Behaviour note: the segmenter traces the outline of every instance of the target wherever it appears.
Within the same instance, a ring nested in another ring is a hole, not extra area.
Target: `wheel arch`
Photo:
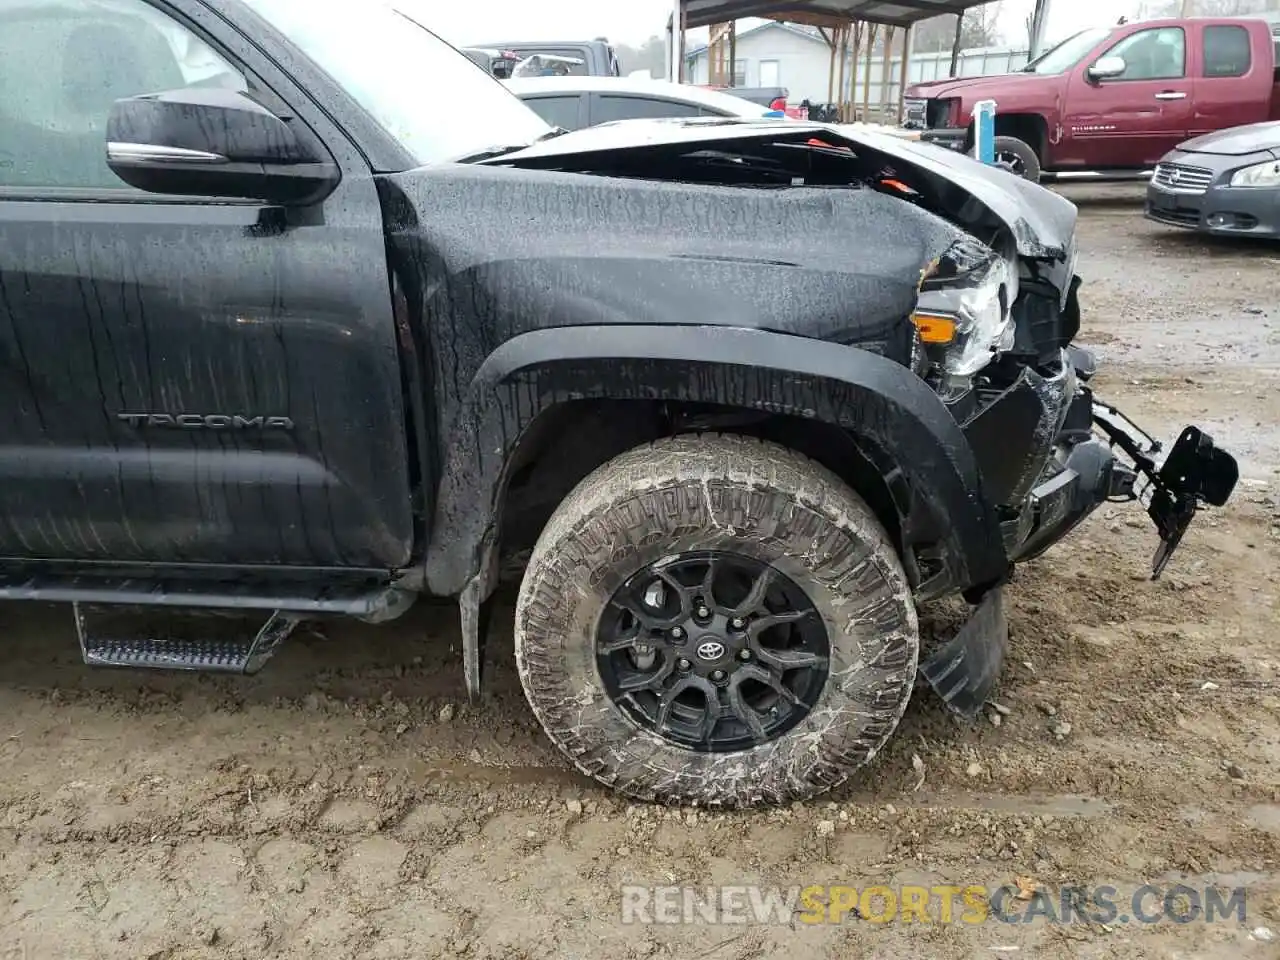
[[[801,454],[830,470],[865,500],[903,554],[903,522],[910,494],[893,481],[893,467],[886,453],[869,438],[858,438],[837,424],[795,415],[752,410],[718,403],[670,401],[594,399],[568,401],[544,410],[521,436],[508,461],[499,496],[498,544],[503,551],[531,548],[560,503],[593,471],[622,453],[669,436],[713,432],[747,436],[775,443]]]
[[[995,135],[1014,137],[1028,143],[1043,166],[1047,159],[1049,136],[1048,124],[1043,116],[1033,113],[1003,113],[997,112],[995,120]]]
[[[837,436],[849,437],[858,456],[871,460],[887,483],[903,482],[913,498],[910,529],[898,533],[913,546],[936,539],[938,571],[929,580],[938,587],[983,587],[1002,580],[1009,569],[995,513],[982,496],[979,470],[961,430],[932,390],[902,366],[868,351],[787,335],[740,328],[611,325],[538,330],[513,338],[486,358],[472,382],[447,435],[431,540],[425,555],[426,586],[434,594],[488,596],[496,582],[497,550],[510,483],[555,433],[571,425],[581,403],[625,404],[640,417],[619,420],[630,428],[654,420],[636,433],[671,430],[671,412],[751,413],[775,433],[790,424],[810,422],[809,429],[792,435],[817,453],[821,463],[835,454],[818,447]],[[632,447],[654,437],[638,436]],[[599,463],[614,455],[606,448]]]

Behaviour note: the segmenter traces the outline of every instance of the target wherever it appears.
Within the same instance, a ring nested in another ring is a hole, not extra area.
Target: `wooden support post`
[[[677,84],[684,82],[687,68],[685,60],[686,54],[687,20],[688,18],[687,11],[681,3],[681,14],[679,28],[679,38],[678,49],[679,53],[678,72],[676,79]]]
[[[873,23],[868,25],[867,38],[866,60],[863,86],[862,121],[867,123],[870,103],[870,88],[874,49],[878,31],[878,25]]]
[[[913,28],[910,24],[903,30],[902,60],[900,68],[899,86],[897,104],[898,124],[904,123],[906,119],[905,110],[905,91],[908,84],[909,74],[909,66]]]
[[[837,50],[836,37],[837,31],[833,30],[830,34],[825,28],[819,28],[819,32],[829,47],[828,97],[828,103],[833,101],[836,78],[836,58]]]
[[[896,30],[894,25],[886,25],[882,48],[881,73],[879,89],[880,99],[877,106],[878,120],[882,120],[886,110],[889,92],[889,84],[891,76],[891,61]]]
[[[842,122],[855,122],[856,84],[857,70],[861,47],[865,32],[865,24],[859,21],[849,24],[848,30],[852,36],[852,46],[846,43],[845,56],[849,63],[847,82],[842,84],[841,91],[840,115]]]
[[[959,56],[962,40],[963,23],[964,13],[956,14],[956,24],[953,44],[951,54],[949,77],[957,77]]]
[[[721,60],[721,48],[719,32],[721,25],[711,25],[709,29],[709,39],[707,47],[707,60],[708,64],[707,77],[708,84],[713,86],[720,82],[723,72],[723,64]]]
[[[736,85],[736,20],[730,23],[729,28],[729,55],[728,78],[728,85],[731,87]]]
[[[844,91],[846,83],[846,65],[849,45],[849,36],[847,27],[838,28],[839,40],[838,58],[839,62],[838,75],[838,81],[836,85],[836,95],[831,102],[839,102],[839,114],[843,119],[843,109]]]

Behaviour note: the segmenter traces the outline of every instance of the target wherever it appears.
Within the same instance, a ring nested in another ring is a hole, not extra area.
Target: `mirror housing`
[[[1117,56],[1105,56],[1096,61],[1088,70],[1088,78],[1092,81],[1096,82],[1121,76],[1127,68],[1127,64],[1123,57]]]
[[[311,204],[326,197],[341,179],[337,165],[309,142],[299,137],[292,126],[241,92],[219,88],[189,88],[117,100],[111,108],[107,126],[107,164],[123,181],[139,189],[160,194],[248,199],[283,204]]]

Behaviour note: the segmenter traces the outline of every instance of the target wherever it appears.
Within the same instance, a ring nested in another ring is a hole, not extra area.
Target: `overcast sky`
[[[617,42],[641,43],[651,35],[664,33],[666,19],[675,4],[670,0],[476,0],[472,2],[442,2],[438,0],[400,0],[421,10],[424,23],[454,44],[523,40],[587,39],[603,35]],[[1084,26],[1112,24],[1122,14],[1135,12],[1139,0],[1053,0],[1048,30],[1050,42]],[[1023,36],[1022,24],[1033,5],[1032,0],[1002,0],[1001,15],[1011,40]]]

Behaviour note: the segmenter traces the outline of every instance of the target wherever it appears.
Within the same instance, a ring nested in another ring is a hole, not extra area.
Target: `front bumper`
[[[1152,184],[1148,188],[1145,210],[1147,219],[1163,224],[1196,230],[1207,234],[1245,236],[1280,239],[1280,188],[1246,188],[1212,187],[1202,194],[1180,193]]]
[[[1231,178],[1240,168],[1273,161],[1273,155],[1269,150],[1242,156],[1226,156],[1175,151],[1162,160],[1147,190],[1145,212],[1146,218],[1159,223],[1222,236],[1248,236],[1273,239],[1280,238],[1280,187],[1231,187]]]
[[[1094,370],[1093,356],[1075,347],[1063,352],[1059,368],[1045,373],[1024,369],[1013,384],[994,396],[979,399],[982,407],[962,424],[980,465],[986,494],[998,502],[1006,550],[1012,561],[1021,562],[1041,555],[1105,502],[1140,500],[1154,523],[1161,542],[1152,561],[1152,579],[1160,576],[1201,504],[1220,506],[1231,496],[1238,477],[1236,461],[1196,427],[1186,427],[1160,467],[1155,462],[1163,447],[1112,406],[1099,402],[1086,385]],[[994,686],[1003,659],[1008,631],[1002,599],[990,592],[957,635],[921,665],[921,674],[953,710],[970,720],[978,714]]]
[[[972,135],[970,128],[941,128],[927,129],[922,132],[920,138],[922,142],[930,143],[959,152],[967,152],[972,145],[971,139]]]

